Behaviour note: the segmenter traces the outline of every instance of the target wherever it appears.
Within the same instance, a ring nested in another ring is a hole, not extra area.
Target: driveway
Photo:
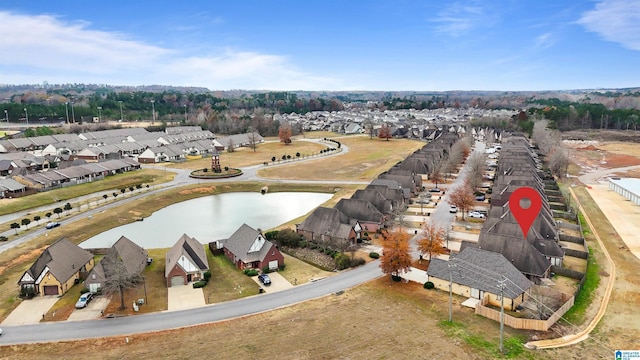
[[[270,293],[284,290],[289,289],[294,286],[289,282],[277,272],[273,272],[268,274],[271,280],[271,285],[267,286],[263,285],[260,281],[257,276],[251,278],[257,283],[258,283],[261,288],[263,288],[266,293]]]
[[[69,317],[67,321],[73,321],[86,320],[97,319],[101,317],[105,308],[108,306],[110,299],[108,296],[97,296],[86,307],[82,309],[75,309]]]
[[[14,310],[7,317],[2,323],[3,326],[33,324],[38,324],[44,316],[49,310],[59,299],[57,296],[38,296],[31,299],[22,301],[22,303]]]
[[[205,300],[202,287],[194,289],[191,283],[190,284],[179,286],[173,286],[168,288],[168,311],[172,311],[190,309],[205,306]]]

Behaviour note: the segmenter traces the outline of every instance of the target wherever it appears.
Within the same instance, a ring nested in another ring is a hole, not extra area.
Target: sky
[[[83,83],[115,85],[162,85],[206,87],[211,90],[222,90],[433,91],[470,90],[531,91],[640,87],[640,0],[512,0],[456,1],[434,0],[347,0],[299,1],[271,0],[218,1],[210,0],[168,1],[67,1],[0,1],[0,84]]]

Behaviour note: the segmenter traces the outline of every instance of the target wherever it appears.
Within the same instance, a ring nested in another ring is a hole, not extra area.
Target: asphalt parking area
[[[67,321],[75,321],[95,319],[100,318],[108,305],[110,301],[110,297],[106,296],[96,296],[85,308],[79,309],[75,309],[69,317]]]
[[[168,288],[168,311],[174,311],[201,307],[206,305],[203,290],[202,288],[196,288],[195,290],[190,282],[189,284],[180,286],[173,286]]]
[[[34,298],[22,301],[15,310],[12,311],[2,323],[3,326],[7,326],[31,324],[36,324],[40,322],[43,317],[49,310],[59,299],[57,296],[36,296]]]
[[[266,286],[261,283],[257,276],[251,277],[260,287],[264,289],[264,291],[268,293],[285,290],[293,287],[293,285],[289,282],[277,272],[273,272],[268,274],[271,280],[271,285]]]

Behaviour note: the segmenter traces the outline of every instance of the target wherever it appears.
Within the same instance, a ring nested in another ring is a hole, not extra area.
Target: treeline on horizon
[[[378,101],[353,100],[348,94],[337,95],[332,98],[312,98],[300,97],[293,92],[272,92],[245,94],[232,97],[220,97],[210,93],[198,93],[170,91],[155,92],[147,91],[117,92],[107,89],[101,89],[88,94],[77,94],[59,88],[40,92],[29,92],[12,96],[10,102],[2,104],[11,122],[25,121],[25,107],[31,123],[39,121],[58,122],[75,118],[76,122],[87,122],[100,115],[103,122],[111,120],[140,121],[148,121],[153,118],[152,109],[156,112],[157,125],[164,123],[176,123],[198,125],[215,133],[230,134],[257,131],[264,136],[277,136],[280,122],[272,118],[274,114],[304,113],[316,111],[340,111],[346,108],[368,110],[436,109],[440,108],[515,109],[525,110],[528,116],[543,116],[550,121],[550,125],[562,131],[584,128],[636,130],[640,122],[640,92],[615,93],[611,92],[592,94],[578,101],[571,101],[554,98],[542,99],[530,94],[524,96],[513,93],[501,96],[493,93],[484,97],[474,93],[456,92],[449,94],[414,94],[403,97],[394,97],[393,93],[384,93],[384,98]],[[292,123],[294,134],[299,133],[302,128]],[[592,102],[595,98],[602,102]]]

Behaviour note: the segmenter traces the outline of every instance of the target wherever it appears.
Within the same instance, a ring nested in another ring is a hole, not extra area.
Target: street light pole
[[[119,103],[121,115],[120,121],[122,122],[123,120],[123,114],[122,103],[123,103],[122,101],[118,101]]]
[[[65,102],[66,119],[66,122],[69,123],[69,115],[68,106],[68,102]]]
[[[74,102],[72,99],[71,103],[72,115],[72,122],[75,123],[75,117],[74,106]]]
[[[4,111],[5,115],[5,118],[7,123],[9,122],[8,115],[8,110],[5,109]]]
[[[26,125],[28,126],[29,123],[28,114],[27,108],[26,107],[24,108],[26,120]]]
[[[102,108],[103,107],[99,106],[97,108],[99,112],[99,121],[97,122],[101,123],[101,112]]]
[[[188,120],[187,111],[187,106],[186,104],[182,105],[184,106],[185,114],[185,124]]]
[[[155,105],[154,107],[155,100],[153,99],[151,100],[152,106],[152,125],[155,121]]]

